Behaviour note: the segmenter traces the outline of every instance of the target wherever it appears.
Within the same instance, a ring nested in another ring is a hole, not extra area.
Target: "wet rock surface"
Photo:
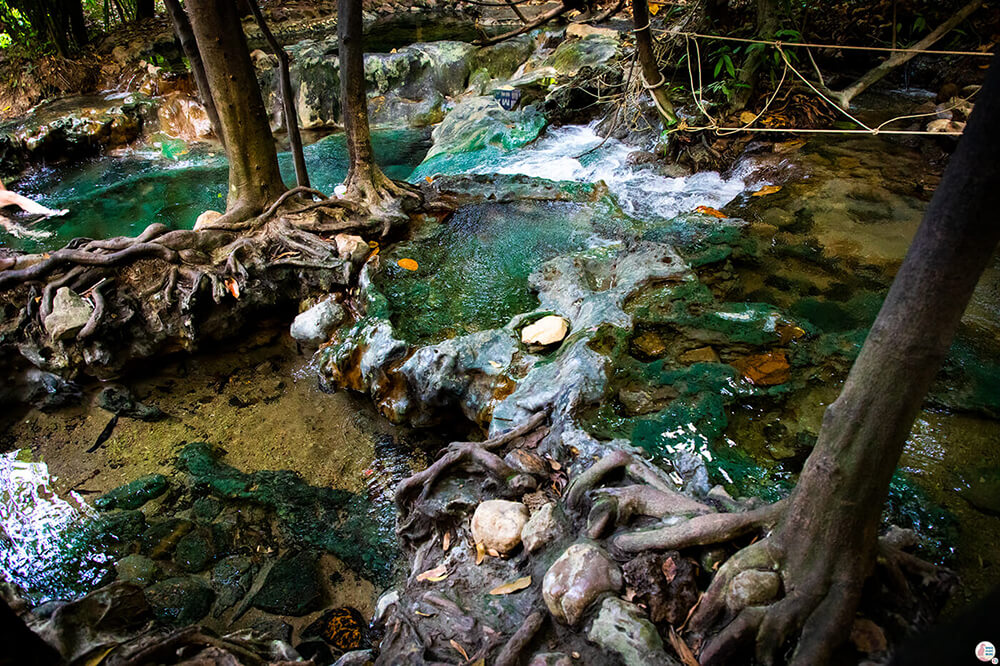
[[[583,617],[589,606],[605,593],[617,593],[622,587],[622,574],[617,564],[599,547],[586,543],[572,545],[554,562],[545,575],[542,590],[546,605],[554,617],[561,622],[575,626]]]

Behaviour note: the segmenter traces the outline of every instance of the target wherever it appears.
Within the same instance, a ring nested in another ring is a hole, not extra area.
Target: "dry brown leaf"
[[[555,471],[559,471],[562,469],[562,465],[557,461],[552,459],[549,459],[548,461],[551,468]]]
[[[466,661],[470,660],[468,654],[464,648],[455,640],[451,639],[449,642],[452,647],[461,654]]]
[[[83,666],[99,666],[112,651],[118,647],[117,643],[109,646],[102,648],[96,652],[90,657],[83,662]]]
[[[493,589],[488,593],[491,595],[506,595],[526,588],[531,585],[532,579],[530,575],[529,575],[501,585]]]
[[[496,549],[492,548],[486,550],[486,552],[492,557],[496,558],[500,558],[501,554]]]
[[[778,192],[783,188],[779,185],[767,185],[758,190],[753,192],[751,196],[755,197],[759,197],[768,195],[773,194]]]
[[[691,650],[681,636],[679,636],[672,626],[669,629],[668,639],[671,645],[685,666],[701,666]]]
[[[744,125],[748,125],[752,123],[756,120],[756,114],[748,111],[742,111],[739,116],[739,122]]]
[[[720,211],[714,208],[706,206],[698,206],[695,210],[695,212],[721,219],[727,218],[728,216]]]
[[[450,539],[451,541],[450,532],[446,531],[443,536],[442,545],[443,551],[447,552],[450,547]]]
[[[662,571],[667,581],[668,582],[672,582],[676,575],[677,567],[676,563],[671,556],[670,558],[665,559],[662,566]]]
[[[485,558],[485,547],[480,543],[476,543],[476,565],[480,565]]]
[[[441,565],[432,569],[425,571],[417,576],[416,580],[419,582],[425,581],[436,582],[447,578],[448,574],[446,565]]]

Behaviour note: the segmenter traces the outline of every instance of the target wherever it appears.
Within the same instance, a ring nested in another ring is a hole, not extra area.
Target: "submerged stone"
[[[153,584],[159,577],[160,572],[157,564],[149,558],[138,554],[132,554],[118,561],[115,565],[119,580],[134,583],[143,587]]]
[[[75,336],[88,322],[93,311],[93,305],[67,287],[59,287],[53,300],[52,311],[44,318],[44,326],[52,340],[57,341]]]
[[[306,552],[286,553],[276,561],[268,573],[262,586],[253,597],[252,605],[261,610],[278,615],[301,616],[316,610],[322,606],[322,589],[319,582],[318,561],[316,555]]]
[[[211,579],[213,588],[217,591],[218,599],[215,613],[218,615],[233,606],[247,595],[253,583],[253,577],[257,570],[257,566],[250,557],[243,555],[234,555],[221,560],[213,567]]]
[[[163,494],[167,489],[168,485],[165,477],[161,474],[150,474],[108,492],[95,500],[94,505],[99,509],[105,511],[113,509],[138,509],[147,502]]]
[[[211,587],[199,578],[191,577],[176,577],[155,584],[146,590],[146,597],[158,621],[175,626],[184,626],[198,622],[208,614],[216,595]]]

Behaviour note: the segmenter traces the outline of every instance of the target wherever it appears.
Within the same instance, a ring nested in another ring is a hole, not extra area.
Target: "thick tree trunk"
[[[948,350],[974,288],[1000,240],[1000,171],[995,167],[1000,148],[1000,56],[996,56],[965,133],[924,216],[919,229],[838,399],[826,411],[819,439],[788,502],[786,512],[769,539],[784,549],[785,580],[792,583],[781,603],[800,613],[804,631],[793,664],[819,664],[830,658],[829,650],[849,631],[863,583],[874,566],[878,528],[889,485],[914,420]]]
[[[266,40],[279,61],[279,79],[285,124],[288,135],[296,175],[297,187],[310,187],[308,173],[304,157],[303,149],[290,78],[289,63],[289,56],[270,30],[256,0],[249,0],[250,9]]]
[[[188,61],[195,83],[216,137],[225,145],[217,109],[209,87],[204,65],[187,14],[181,6],[179,0],[164,0],[164,4],[171,19],[176,36]]]
[[[187,0],[186,5],[197,44],[203,60],[207,81],[219,115],[220,124],[229,159],[229,183],[226,218],[228,222],[258,214],[285,190],[279,171],[274,141],[245,38],[233,0]]]
[[[648,90],[661,117],[668,122],[672,124],[678,120],[673,107],[667,95],[666,83],[657,61],[653,46],[650,27],[650,19],[647,0],[632,0],[632,9],[635,28],[636,45],[642,74],[643,85]]]
[[[82,3],[82,0],[66,0],[63,9],[66,13],[66,19],[72,39],[78,48],[85,46],[89,41]]]
[[[894,69],[912,59],[917,54],[907,51],[895,52],[888,58],[863,76],[858,81],[839,92],[828,91],[842,108],[848,109],[853,98],[883,78]],[[983,4],[983,0],[972,0],[948,20],[911,48],[918,50],[928,49],[957,26]]]
[[[761,67],[769,53],[764,49],[754,49],[745,60],[739,72],[738,81],[739,85],[734,93],[731,108],[736,111],[744,109],[756,90],[758,84]],[[779,0],[757,0],[757,35],[760,39],[769,40],[773,39],[780,26],[780,9]]]

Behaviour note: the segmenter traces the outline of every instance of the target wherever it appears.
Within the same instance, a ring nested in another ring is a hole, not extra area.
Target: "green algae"
[[[206,487],[217,496],[253,502],[274,510],[279,526],[288,539],[305,547],[313,547],[333,554],[368,577],[383,582],[387,581],[397,555],[392,516],[379,510],[365,497],[342,490],[316,487],[306,484],[298,473],[290,470],[243,472],[218,460],[221,452],[207,443],[197,442],[185,445],[178,457],[179,467],[188,473],[196,484]]]

